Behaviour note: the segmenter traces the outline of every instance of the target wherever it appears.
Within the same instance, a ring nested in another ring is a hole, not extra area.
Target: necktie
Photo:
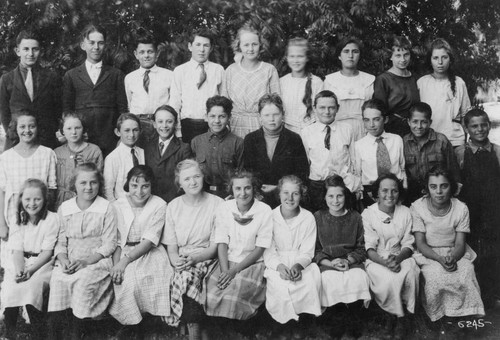
[[[380,176],[384,174],[390,173],[391,165],[391,163],[388,150],[382,139],[384,138],[379,136],[376,140],[377,144],[377,149],[376,156],[377,166],[378,176]]]
[[[131,151],[133,163],[134,167],[138,165],[139,165],[138,159],[136,155],[135,156],[135,152],[134,148],[131,148]]]
[[[160,141],[159,144],[159,153],[161,157],[163,153],[164,145],[165,145],[163,141]]]
[[[143,82],[143,86],[147,94],[148,92],[149,94],[149,88],[150,80],[149,76],[150,70],[146,70],[144,74]]]
[[[326,136],[325,134],[324,144],[326,149],[330,150],[331,129],[332,128],[328,125],[327,124],[325,131],[326,129]]]
[[[33,101],[34,96],[33,81],[32,72],[31,68],[28,68],[27,70],[27,74],[25,82],[26,89],[31,101]]]
[[[198,89],[202,86],[205,81],[207,76],[205,71],[204,64],[202,63],[199,64],[201,70],[200,71],[200,76],[199,80],[197,84]]]

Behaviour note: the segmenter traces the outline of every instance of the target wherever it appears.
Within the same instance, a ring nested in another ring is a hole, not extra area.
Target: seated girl
[[[278,187],[281,205],[273,210],[273,243],[264,253],[264,258],[266,269],[264,275],[267,281],[266,300],[266,307],[270,315],[277,321],[283,324],[291,320],[299,320],[299,314],[304,313],[321,316],[320,292],[321,288],[321,279],[318,266],[313,261],[316,238],[316,223],[313,215],[308,211],[300,207],[300,202],[305,192],[305,187],[300,179],[293,175],[283,177],[279,182]]]
[[[109,311],[112,316],[123,325],[135,325],[122,328],[118,338],[130,337],[134,334],[140,334],[145,331],[142,327],[143,314],[148,313],[155,316],[166,316],[170,314],[170,296],[168,283],[173,273],[166,250],[159,245],[165,222],[166,202],[158,196],[152,195],[151,190],[155,182],[154,174],[151,168],[144,165],[136,165],[128,173],[124,189],[128,194],[112,203],[117,212],[118,244],[113,256],[113,267],[110,274],[114,284],[114,299]]]
[[[412,257],[415,238],[411,235],[412,219],[409,208],[401,205],[400,199],[403,188],[401,183],[394,174],[386,174],[378,178],[374,185],[373,196],[378,202],[365,209],[362,214],[364,230],[365,246],[368,258],[365,264],[367,273],[370,280],[370,288],[377,303],[383,310],[398,317],[398,322],[394,331],[394,336],[400,338],[404,335],[405,325],[402,321],[405,314],[403,304],[410,313],[414,313],[419,287],[419,269]],[[389,325],[391,329],[395,320],[392,319]]]
[[[37,339],[45,339],[45,317],[44,306],[46,306],[50,280],[53,266],[51,261],[59,230],[60,222],[56,213],[48,211],[48,188],[40,179],[29,179],[24,182],[20,192],[16,224],[11,227],[8,248],[12,254],[11,261],[4,264],[5,272],[1,288],[1,307],[5,317],[4,321],[6,329],[5,338],[14,339],[18,314],[20,306],[25,306],[32,326],[32,338]]]
[[[414,257],[420,267],[424,281],[422,293],[423,307],[432,322],[438,320],[444,316],[453,317],[476,315],[484,315],[484,307],[480,295],[480,291],[472,263],[476,257],[476,253],[466,244],[466,234],[470,232],[469,219],[469,212],[467,206],[456,198],[452,198],[452,193],[456,192],[457,185],[448,172],[440,168],[433,168],[428,174],[426,180],[428,194],[414,202],[411,206],[414,233],[417,247],[420,253]]]

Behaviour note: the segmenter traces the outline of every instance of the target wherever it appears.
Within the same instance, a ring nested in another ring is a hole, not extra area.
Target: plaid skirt
[[[254,131],[258,130],[261,126],[259,114],[258,112],[252,113],[246,113],[248,112],[243,113],[233,112],[231,116],[230,122],[231,132],[240,137],[244,139],[247,134]]]
[[[257,310],[265,301],[266,289],[266,285],[264,277],[265,266],[263,262],[257,262],[237,274],[228,286],[222,290],[217,287],[218,278],[221,272],[220,265],[217,265],[212,273],[206,276],[205,280],[206,284],[206,297],[205,308],[206,314],[210,316],[221,317],[240,320],[246,320],[252,317],[256,314]],[[229,262],[229,268],[235,267],[236,263]]]
[[[207,273],[213,270],[218,261],[215,260],[207,260],[209,261],[199,262],[195,266],[183,271],[174,271],[173,278],[170,287],[170,315],[162,318],[164,322],[171,326],[178,326],[183,312],[184,307],[183,296],[185,295],[200,304],[204,304],[203,297],[203,280]]]

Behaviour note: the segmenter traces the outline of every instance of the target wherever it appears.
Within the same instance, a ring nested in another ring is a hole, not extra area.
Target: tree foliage
[[[281,75],[288,72],[284,56],[286,43],[289,38],[297,36],[307,37],[313,47],[313,72],[322,77],[337,70],[340,66],[335,55],[335,45],[344,36],[355,35],[365,42],[360,68],[372,74],[379,74],[389,67],[389,44],[394,33],[406,35],[414,45],[413,71],[419,76],[427,72],[424,61],[427,44],[438,36],[447,39],[457,52],[456,70],[469,86],[470,94],[474,93],[477,85],[487,80],[500,77],[500,68],[497,55],[498,36],[500,19],[500,1],[494,0],[231,0],[24,0],[0,0],[0,39],[3,43],[0,50],[1,72],[13,68],[17,59],[13,50],[17,33],[22,29],[34,28],[42,32],[44,51],[41,63],[62,73],[83,61],[84,56],[79,47],[79,34],[83,27],[90,22],[98,22],[108,30],[108,45],[106,61],[127,72],[137,67],[133,53],[135,36],[144,32],[151,32],[159,41],[162,52],[158,64],[171,69],[190,58],[187,43],[190,33],[201,28],[210,28],[217,40],[211,58],[225,67],[232,63],[233,54],[231,43],[239,27],[248,22],[260,29],[265,40],[265,46],[262,58],[276,65]]]

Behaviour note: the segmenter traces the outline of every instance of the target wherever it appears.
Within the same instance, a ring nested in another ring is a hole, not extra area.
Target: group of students
[[[120,71],[102,64],[106,34],[99,26],[89,25],[82,34],[81,48],[86,52],[86,63],[65,73],[62,92],[55,75],[39,66],[40,42],[32,32],[19,33],[16,50],[21,64],[0,79],[0,115],[8,137],[0,162],[0,212],[1,262],[6,271],[0,298],[8,336],[13,335],[20,306],[25,306],[31,322],[43,330],[46,309],[49,313],[49,334],[56,339],[69,321],[72,337],[80,338],[86,320],[108,312],[125,327],[121,336],[140,333],[144,313],[159,316],[172,327],[186,321],[193,340],[203,334],[205,315],[240,320],[252,318],[264,301],[269,314],[282,325],[304,313],[319,316],[330,306],[355,303],[367,306],[372,297],[383,310],[400,318],[414,312],[419,290],[429,320],[470,315],[484,315],[483,297],[488,304],[498,298],[498,278],[500,274],[498,192],[500,188],[500,148],[487,139],[491,124],[486,113],[478,108],[466,111],[470,103],[464,83],[452,70],[453,54],[447,42],[436,38],[428,52],[432,73],[416,81],[409,69],[411,46],[405,38],[395,37],[392,48],[392,68],[376,77],[357,70],[362,44],[355,38],[344,39],[336,49],[342,68],[322,80],[308,71],[309,49],[306,39],[291,39],[285,53],[291,72],[280,79],[274,66],[259,60],[261,33],[247,25],[239,30],[234,43],[235,63],[226,68],[207,60],[213,47],[209,32],[196,32],[188,44],[193,59],[171,71],[156,66],[158,49],[150,37],[139,38],[134,53],[141,67],[124,77]],[[401,336],[404,322],[398,322],[394,332]],[[64,111],[58,131],[58,110]],[[466,143],[464,127],[470,138]]]

